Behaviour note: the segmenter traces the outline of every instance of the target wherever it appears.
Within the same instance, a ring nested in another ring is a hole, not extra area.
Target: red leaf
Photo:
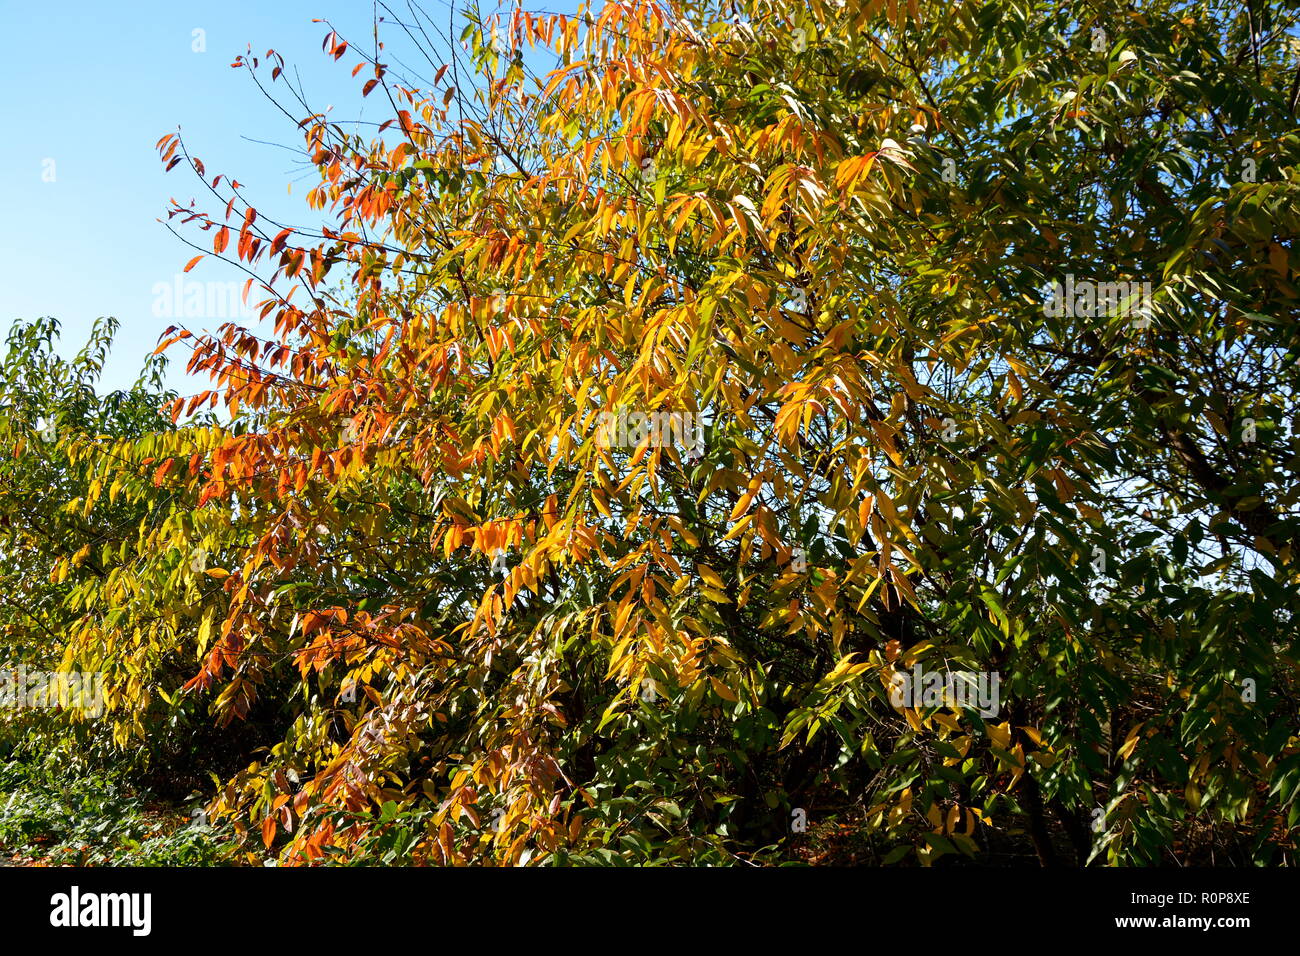
[[[228,243],[229,237],[229,228],[223,226],[214,238],[213,248],[215,253],[219,254],[223,252]]]

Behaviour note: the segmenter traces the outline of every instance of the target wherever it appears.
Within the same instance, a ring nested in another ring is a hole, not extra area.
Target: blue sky
[[[0,147],[0,208],[6,228],[0,231],[0,332],[6,332],[14,320],[52,314],[63,322],[62,355],[75,354],[96,316],[115,314],[123,324],[101,386],[110,389],[129,384],[170,319],[155,316],[155,285],[172,282],[195,253],[162,225],[169,197],[216,212],[215,201],[204,197],[192,172],[181,166],[165,174],[154,144],[179,126],[192,153],[204,161],[209,179],[220,172],[240,180],[259,211],[303,225],[321,221],[302,201],[317,176],[277,144],[297,146],[302,142],[293,126],[231,62],[251,44],[256,56],[273,48],[298,70],[313,106],[336,105],[334,115],[344,119],[380,117],[387,103],[361,101],[358,88],[367,76],[348,76],[357,59],[350,52],[336,63],[320,50],[329,27],[312,19],[327,18],[350,42],[369,39],[372,5],[360,0],[234,0],[218,3],[81,0],[35,3],[0,0],[0,34],[9,40],[0,66],[5,142]],[[226,283],[244,278],[236,269],[207,258],[184,279]],[[169,382],[182,391],[196,391],[203,383],[183,375],[184,352],[176,351]],[[447,13],[443,0],[425,0],[426,10]],[[177,230],[197,242],[210,237],[191,228]],[[195,52],[195,30],[202,30],[206,52]]]

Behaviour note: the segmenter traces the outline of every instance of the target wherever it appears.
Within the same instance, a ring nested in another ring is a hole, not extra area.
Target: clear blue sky
[[[162,225],[169,196],[217,213],[216,202],[203,194],[193,173],[182,166],[165,175],[154,144],[179,125],[193,154],[204,162],[209,180],[219,172],[239,179],[259,211],[305,226],[321,221],[301,200],[319,178],[282,148],[253,141],[299,146],[302,140],[291,122],[260,94],[246,73],[229,65],[250,43],[256,56],[272,47],[299,71],[313,107],[333,105],[340,119],[384,119],[385,102],[360,100],[359,87],[367,76],[349,77],[357,58],[349,51],[337,64],[320,50],[328,27],[312,18],[328,19],[350,41],[368,41],[373,7],[362,0],[232,0],[221,2],[67,0],[39,3],[0,0],[0,34],[7,41],[0,65],[4,136],[0,159],[0,334],[16,319],[52,315],[64,323],[62,355],[75,354],[96,316],[115,314],[123,323],[101,386],[109,389],[129,384],[170,319],[154,316],[155,284],[171,282],[194,253]],[[207,258],[184,279],[225,282],[245,278],[232,267]],[[204,387],[183,375],[183,352],[175,352],[169,381],[183,392]],[[195,29],[205,30],[206,53],[193,52]],[[447,14],[443,0],[424,0],[426,10]],[[207,233],[177,228],[194,242],[211,238]],[[53,160],[54,182],[46,182],[47,160]],[[550,2],[538,7],[569,8],[577,4]],[[404,50],[391,36],[390,51],[400,56]]]

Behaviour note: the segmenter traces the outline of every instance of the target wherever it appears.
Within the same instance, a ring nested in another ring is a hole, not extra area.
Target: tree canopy
[[[307,197],[319,224],[272,222],[235,178],[210,174],[177,132],[157,143],[164,163],[196,174],[207,198],[171,206],[169,218],[200,253],[246,269],[262,322],[164,331],[160,351],[184,352],[212,389],[170,402],[171,424],[118,422],[111,442],[59,431],[57,480],[34,459],[37,405],[10,406],[2,480],[47,488],[74,529],[26,563],[21,589],[57,628],[62,665],[106,674],[105,734],[125,749],[174,721],[257,727],[239,770],[220,774],[210,807],[255,848],[289,862],[371,859],[424,863],[950,861],[1295,863],[1300,781],[1297,693],[1297,257],[1297,12],[1279,2],[837,2],[653,3],[636,0],[560,14],[459,12],[458,35],[417,7],[377,24],[379,40],[326,33],[324,48],[390,116],[365,136],[313,108],[275,51],[235,60],[296,123],[319,180]],[[0,560],[12,554],[23,499],[5,496]],[[6,643],[36,633],[5,611]]]

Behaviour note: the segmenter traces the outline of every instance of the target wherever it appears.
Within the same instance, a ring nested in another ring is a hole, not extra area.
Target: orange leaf
[[[199,255],[189,261],[182,271],[187,273],[205,256]]]

